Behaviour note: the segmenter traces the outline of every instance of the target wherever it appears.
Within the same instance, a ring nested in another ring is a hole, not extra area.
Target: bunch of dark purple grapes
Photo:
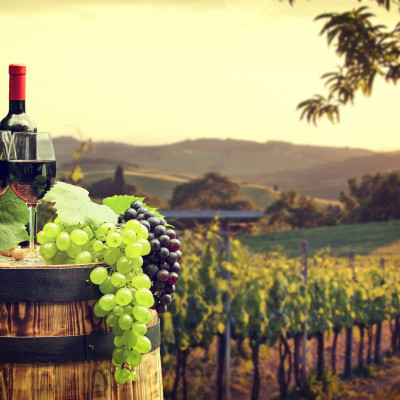
[[[136,219],[150,230],[148,239],[151,246],[151,253],[143,257],[143,272],[148,275],[152,282],[151,290],[154,296],[155,302],[153,307],[159,314],[166,313],[168,305],[172,302],[175,290],[175,286],[179,279],[179,275],[181,270],[180,262],[182,258],[182,254],[179,249],[181,244],[177,237],[175,230],[167,226],[164,218],[156,216],[155,212],[146,208],[141,201],[134,201],[129,209],[126,210],[123,216],[120,216],[119,223],[122,224],[130,219]]]

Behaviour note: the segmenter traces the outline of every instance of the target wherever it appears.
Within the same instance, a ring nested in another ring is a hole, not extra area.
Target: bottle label
[[[9,86],[9,100],[25,100],[26,86],[26,67],[23,65],[14,65],[9,66],[10,79]]]

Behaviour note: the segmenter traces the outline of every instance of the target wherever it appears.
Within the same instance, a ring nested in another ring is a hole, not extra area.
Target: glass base
[[[17,265],[30,266],[41,266],[46,265],[46,263],[44,259],[39,256],[37,256],[34,254],[28,254],[24,259],[16,262]]]

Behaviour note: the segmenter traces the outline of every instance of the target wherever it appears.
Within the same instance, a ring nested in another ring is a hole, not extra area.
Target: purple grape
[[[175,251],[179,250],[181,244],[179,240],[177,239],[171,239],[169,246],[168,245],[168,250],[177,252]]]
[[[153,252],[157,252],[161,247],[161,245],[159,241],[160,240],[154,239],[150,241],[151,249]]]
[[[174,272],[170,272],[169,275],[168,282],[170,285],[174,285],[178,282],[179,278],[178,274]],[[160,272],[164,270],[160,270],[157,274],[157,279],[158,277],[159,272]]]
[[[132,219],[136,219],[137,215],[136,209],[130,208],[125,211],[124,216],[125,221],[131,220]]]
[[[160,235],[162,236],[158,236],[160,237],[158,238],[162,246],[167,247],[169,246],[171,240],[168,235]]]
[[[162,269],[158,271],[156,276],[157,280],[161,282],[165,282],[169,281],[170,277],[170,273],[166,270]],[[175,284],[170,282],[169,282],[171,284]],[[177,277],[179,276],[177,275],[176,275]]]
[[[178,255],[176,252],[170,252],[167,258],[168,263],[172,265],[177,261]]]
[[[164,306],[168,306],[172,301],[172,297],[168,294],[164,294],[160,296],[159,303]]]
[[[162,235],[165,234],[166,230],[165,226],[161,225],[158,225],[154,227],[154,233],[157,237]]]
[[[161,262],[159,265],[159,268],[162,269],[169,271],[170,271],[171,267],[169,263],[164,261],[165,262]],[[176,272],[175,270],[174,272]]]
[[[170,271],[171,272],[173,272],[179,275],[179,274],[181,271],[181,267],[179,263],[177,262],[176,262],[171,266]]]
[[[176,232],[172,229],[167,229],[166,234],[167,235],[171,238],[169,239],[175,239],[176,237]]]
[[[179,250],[176,251],[176,252],[178,256],[177,261],[178,262],[180,262],[182,259],[182,252]]]
[[[161,247],[159,251],[158,249],[157,255],[161,258],[159,259],[165,259],[167,258],[169,254],[169,250],[167,248],[163,247]]]
[[[131,204],[131,208],[135,209],[136,210],[137,210],[142,207],[143,207],[143,203],[137,200],[137,201],[132,202]]]
[[[167,294],[173,295],[173,293],[174,293],[176,289],[175,285],[171,285],[167,284],[166,286],[165,284],[165,288],[164,292]]]
[[[159,291],[165,288],[166,287],[166,283],[164,282],[158,281],[157,280],[154,284],[155,289],[158,291]]]
[[[160,304],[156,307],[156,310],[158,314],[162,314],[166,312],[167,310],[167,306],[164,306]]]

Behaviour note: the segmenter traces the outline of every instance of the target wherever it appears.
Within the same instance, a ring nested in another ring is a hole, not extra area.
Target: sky
[[[293,8],[284,0],[0,0],[0,49],[0,109],[5,116],[8,108],[8,63],[22,63],[27,65],[27,111],[41,131],[50,131],[53,137],[68,135],[96,141],[119,141],[139,145],[169,144],[188,139],[194,140],[200,138],[243,139],[256,141],[281,140],[295,143],[344,147],[361,147],[379,151],[400,149],[399,87],[380,81],[376,81],[372,96],[367,99],[358,94],[354,105],[343,108],[339,125],[323,121],[315,127],[299,119],[298,103],[318,93],[325,94],[321,74],[335,70],[340,63],[332,47],[327,47],[326,38],[319,35],[323,23],[313,19],[321,13],[339,11],[366,5],[377,15],[376,23],[383,22],[391,29],[400,19],[397,9],[389,12],[375,6],[373,1],[329,0],[296,0]]]

